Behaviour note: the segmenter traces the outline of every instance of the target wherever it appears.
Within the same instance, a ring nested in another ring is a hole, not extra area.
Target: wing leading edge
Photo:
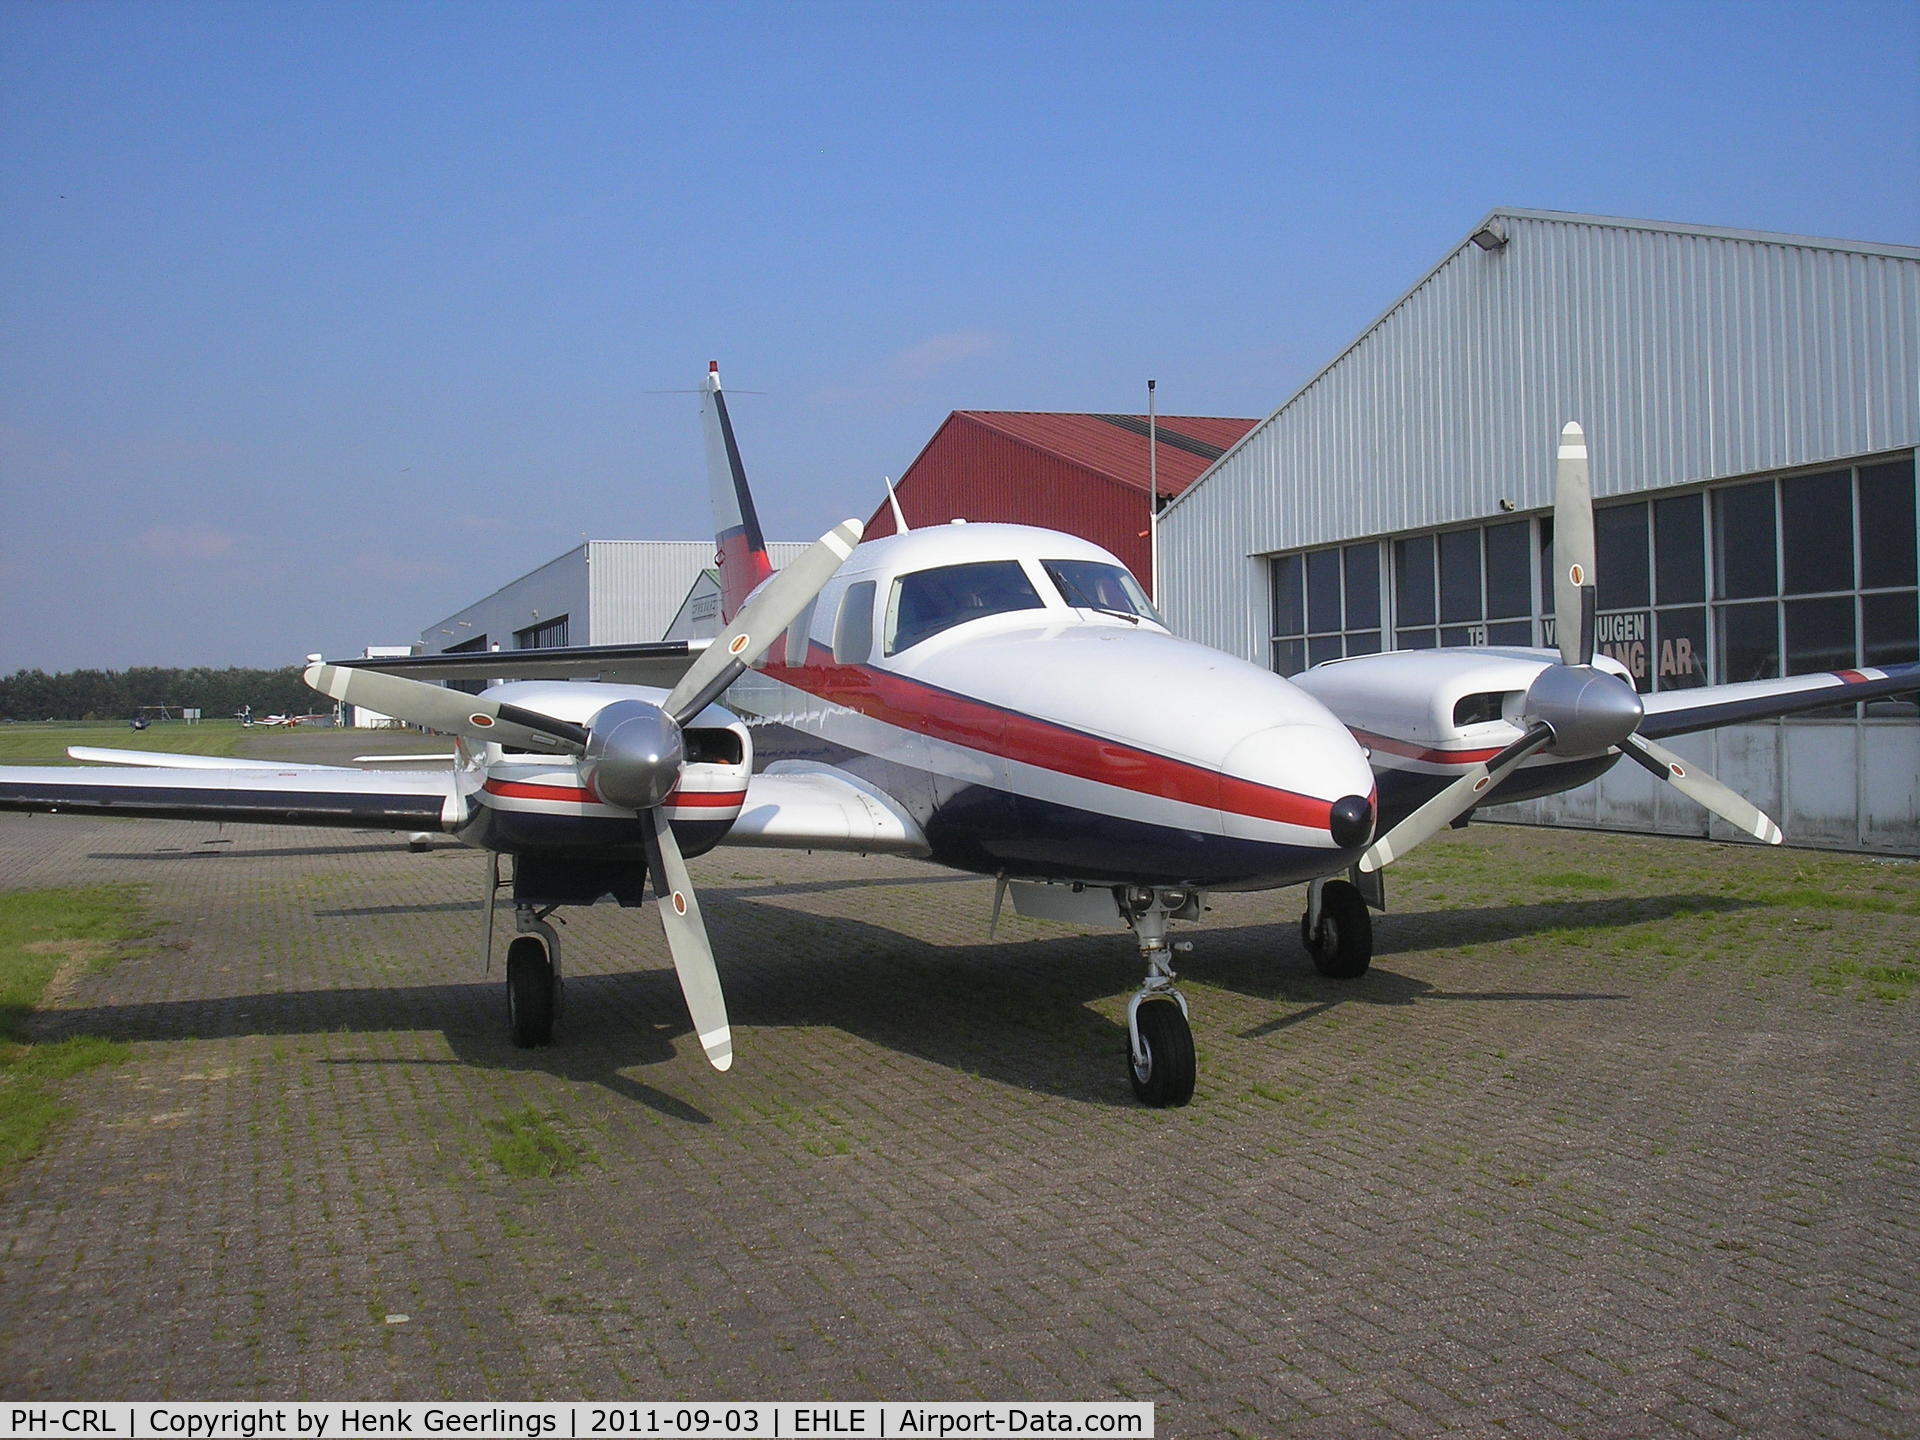
[[[701,651],[711,643],[705,640],[565,647],[518,651],[496,651],[333,661],[335,669],[370,671],[428,682],[451,680],[539,679],[598,680],[671,689]]]
[[[1659,692],[1642,697],[1645,714],[1637,733],[1648,738],[1660,738],[1745,722],[1765,720],[1810,709],[1920,692],[1920,661],[1881,668],[1866,667],[1816,674]]]
[[[0,767],[0,811],[223,821],[238,823],[301,824],[412,831],[453,829],[463,816],[464,804],[453,773],[400,773],[337,769],[50,767]]]

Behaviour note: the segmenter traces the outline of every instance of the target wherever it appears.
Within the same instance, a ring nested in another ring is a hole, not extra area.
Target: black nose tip
[[[1347,848],[1363,844],[1371,837],[1374,818],[1372,804],[1367,798],[1355,795],[1343,798],[1331,805],[1329,825],[1330,834],[1339,847]]]

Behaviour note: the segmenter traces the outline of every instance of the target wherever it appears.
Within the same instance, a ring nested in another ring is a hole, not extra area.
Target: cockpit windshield
[[[954,626],[989,615],[1044,607],[1040,596],[1017,560],[998,560],[941,567],[902,575],[896,580],[888,610],[885,651],[892,655]]]
[[[1069,605],[1129,619],[1136,623],[1144,618],[1161,624],[1160,617],[1134,576],[1121,566],[1094,560],[1043,560],[1043,567]]]

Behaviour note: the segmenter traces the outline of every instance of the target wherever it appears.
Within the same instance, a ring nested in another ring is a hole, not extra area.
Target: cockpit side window
[[[900,576],[895,582],[888,609],[885,653],[895,654],[951,627],[986,616],[1013,611],[1044,608],[1042,599],[1017,560],[998,560],[941,567]]]
[[[842,598],[836,618],[833,647],[834,662],[842,665],[863,664],[871,658],[872,640],[872,614],[877,586],[875,581],[861,581],[850,585]]]
[[[1136,619],[1142,618],[1161,623],[1161,618],[1135,577],[1121,565],[1085,560],[1048,560],[1041,564],[1070,606]]]

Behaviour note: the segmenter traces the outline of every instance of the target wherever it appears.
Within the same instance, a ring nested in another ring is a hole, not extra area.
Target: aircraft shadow
[[[906,879],[896,877],[740,886],[704,883],[698,888],[701,899],[749,900],[775,893],[783,896],[833,892],[866,887],[901,887],[927,884],[980,883],[980,877],[964,874],[934,874]],[[478,895],[470,901],[433,902],[409,905],[387,905],[330,909],[313,912],[319,917],[341,918],[459,913],[479,914],[481,901]],[[497,901],[496,923],[511,931],[513,903],[503,894]]]
[[[367,854],[384,854],[406,846],[403,838],[389,833],[385,841],[342,845],[284,846],[280,847],[246,845],[242,847],[226,848],[234,843],[226,840],[209,840],[196,847],[183,846],[149,850],[113,852],[108,851],[88,852],[89,860],[148,862],[230,857],[250,859],[285,858],[321,858]]]
[[[1122,932],[944,947],[859,920],[794,913],[767,902],[785,889],[741,893],[707,912],[734,1022],[740,1028],[828,1027],[940,1067],[1092,1105],[1134,1105],[1124,1074],[1125,1027],[1116,1002],[1136,988],[1142,971],[1130,938]],[[50,1038],[81,1033],[132,1041],[420,1029],[444,1034],[453,1062],[341,1059],[330,1064],[453,1063],[542,1073],[596,1084],[676,1120],[712,1123],[698,1106],[630,1074],[694,1052],[677,978],[665,967],[569,976],[557,1044],[537,1051],[514,1048],[506,1035],[499,965],[490,976],[466,982],[285,991],[208,1000],[168,1000],[57,1010],[34,1017],[34,1029]],[[1239,1032],[1240,1039],[1261,1039],[1345,1004],[1411,1006],[1457,1000],[1510,1003],[1622,1000],[1625,994],[1512,990],[1452,992],[1377,964],[1356,981],[1318,977],[1298,940],[1290,906],[1284,923],[1194,929],[1197,947],[1180,966],[1189,979],[1288,1007],[1270,1021]],[[1721,896],[1673,895],[1387,915],[1375,921],[1380,955],[1510,940],[1566,926],[1623,926],[1681,914],[1744,908],[1752,903]],[[657,921],[636,915],[635,947],[661,954]],[[403,914],[416,907],[374,907],[363,911],[315,911],[316,915]],[[426,911],[471,910],[454,904],[417,907]],[[1204,1034],[1208,1020],[1202,1003],[1195,1020]]]

